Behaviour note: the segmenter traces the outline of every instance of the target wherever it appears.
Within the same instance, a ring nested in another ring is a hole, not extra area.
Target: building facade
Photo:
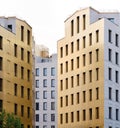
[[[35,102],[36,106],[35,115],[36,115],[35,120],[35,124],[36,128],[57,128],[57,54],[53,54],[52,56],[48,57],[48,53],[47,55],[46,53],[47,57],[43,56],[45,57],[36,56],[35,61],[35,80],[35,95],[36,97]]]
[[[25,128],[32,128],[32,29],[26,22],[15,17],[7,17],[9,18],[4,17],[0,17],[0,113],[3,109],[4,110],[8,113],[13,113],[21,119],[22,125]]]
[[[82,9],[75,12],[75,13],[65,20],[65,37],[58,41],[58,128],[120,128],[120,67],[120,13],[116,12],[100,12],[90,7]]]

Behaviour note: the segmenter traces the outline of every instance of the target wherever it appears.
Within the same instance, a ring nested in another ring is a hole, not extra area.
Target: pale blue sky
[[[119,11],[120,13],[120,0],[2,0],[0,3],[1,3],[0,12],[0,16],[15,16],[28,22],[33,29],[33,33],[35,40],[36,43],[39,44],[43,44],[47,47],[49,48],[50,54],[58,52],[57,51],[57,41],[62,38],[64,37],[64,21],[73,13],[81,8],[87,7],[90,6],[100,11]]]

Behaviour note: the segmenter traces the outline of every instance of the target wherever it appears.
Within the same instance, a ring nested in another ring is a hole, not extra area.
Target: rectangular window
[[[97,86],[96,91],[96,100],[100,99],[99,98],[99,88]]]
[[[83,54],[83,66],[87,65],[86,64],[86,56],[87,55]]]
[[[65,64],[66,66],[66,72],[68,72],[68,62],[67,60]]]
[[[77,16],[77,33],[79,33],[79,16]]]
[[[39,80],[36,80],[36,88],[39,88]]]
[[[24,96],[24,88],[25,87],[21,86],[21,98],[25,97]]]
[[[115,52],[115,64],[117,64],[118,66],[119,62],[119,53]]]
[[[119,90],[116,90],[115,93],[115,98],[116,102],[119,102]]]
[[[96,119],[99,119],[99,107],[96,107]]]
[[[65,97],[66,101],[66,106],[68,106],[68,96]]]
[[[60,97],[60,107],[63,107],[63,97]]]
[[[47,87],[47,79],[43,79],[43,87]]]
[[[116,109],[116,120],[119,120],[119,109]]]
[[[110,49],[108,49],[108,60],[111,61],[112,61],[112,50]]]
[[[92,101],[92,89],[89,89],[89,100]]]
[[[21,67],[21,79],[24,79],[24,67]]]
[[[21,48],[21,60],[24,60],[24,48]]]
[[[24,41],[24,26],[21,26],[21,41]]]
[[[27,92],[27,99],[30,100],[30,89],[28,87]]]
[[[36,114],[36,122],[39,122],[39,114]]]
[[[51,110],[55,110],[55,102],[51,102]]]
[[[77,98],[76,97],[77,100],[77,104],[81,103],[80,102],[80,93],[78,91],[76,96]]]
[[[0,91],[3,91],[3,80],[4,79],[0,78]]]
[[[117,34],[115,34],[115,44],[118,48],[119,44],[119,35]]]
[[[89,52],[89,64],[92,64],[92,52]]]
[[[90,70],[89,73],[89,82],[92,82],[92,70]]]
[[[51,69],[51,76],[55,76],[55,68],[53,66]]]
[[[100,80],[99,79],[99,68],[96,68],[96,81]]]
[[[71,53],[75,52],[74,51],[74,44],[75,43],[71,42]]]
[[[17,64],[14,64],[14,76],[17,76]]]
[[[39,110],[39,102],[36,102],[36,110]]]
[[[17,57],[17,44],[14,44],[14,56]]]
[[[72,19],[71,24],[71,36],[75,35],[74,34],[74,21]]]
[[[51,79],[51,87],[55,87],[55,79]]]
[[[109,119],[112,119],[112,107],[109,107],[109,109],[108,113],[109,111],[108,115]]]
[[[65,122],[68,123],[68,113],[66,113],[65,116]]]
[[[0,70],[2,70],[3,66],[3,59],[4,58],[0,57]]]
[[[77,74],[77,86],[81,85],[80,84],[80,76],[81,75]]]
[[[74,86],[74,78],[75,77],[71,76],[71,88],[75,87]]]
[[[43,99],[47,99],[47,91],[43,91]]]
[[[60,50],[60,56],[62,59],[63,55],[63,47],[61,47]]]
[[[65,79],[66,89],[68,89],[68,78]]]
[[[27,80],[30,81],[30,70],[27,70]]]
[[[111,80],[112,80],[112,69],[110,68],[108,68],[108,79]]]
[[[47,76],[47,68],[43,68],[43,76]]]
[[[90,108],[89,111],[89,120],[92,120],[92,108]]]
[[[14,95],[17,96],[17,84],[14,84]]]
[[[51,121],[55,121],[55,114],[51,114]]]
[[[112,100],[112,88],[110,86],[108,89],[108,94],[109,100]]]
[[[68,44],[66,44],[65,48],[66,52],[66,57],[68,54]]]
[[[87,29],[86,28],[86,15],[83,15],[83,30]]]
[[[83,91],[83,102],[86,102],[86,91]]]
[[[118,83],[119,83],[119,72],[117,71],[115,71],[115,82]]]
[[[53,89],[51,92],[51,99],[55,99],[55,91]]]
[[[24,107],[25,106],[21,105],[21,115],[23,118],[24,114]]]
[[[62,92],[63,88],[63,80],[60,80],[60,89]]]
[[[75,69],[74,68],[74,61],[75,60],[71,59],[71,70]]]
[[[87,47],[86,46],[86,37],[84,35],[83,40],[83,48]]]
[[[86,110],[83,110],[83,121],[87,120],[86,119]]]
[[[77,68],[79,68],[80,62],[79,63],[80,60],[78,56],[77,59]]]
[[[99,49],[96,49],[96,62],[100,61],[99,60]]]
[[[39,76],[39,68],[36,68],[36,76]]]
[[[3,48],[3,38],[4,37],[0,36],[0,50],[4,49]]]
[[[99,42],[99,30],[96,30],[96,42]]]
[[[30,107],[27,107],[27,118],[30,118]]]
[[[60,64],[60,73],[63,74],[63,64]]]
[[[36,91],[36,99],[39,99],[40,96],[39,91]]]
[[[0,100],[0,112],[2,112],[3,108],[3,102],[4,101]]]
[[[30,45],[30,39],[31,35],[30,37],[30,32],[31,31],[27,30],[27,44]]]
[[[30,57],[31,59],[30,53],[31,52],[27,51],[27,63],[30,63]]]
[[[71,122],[74,122],[74,114],[75,113],[71,112]]]
[[[108,30],[108,42],[112,43],[112,31],[110,30]]]
[[[47,110],[47,102],[43,102],[43,110]]]
[[[87,73],[83,72],[83,84],[86,84],[86,74]]]
[[[75,95],[71,94],[71,105],[75,104],[74,103],[74,96]]]
[[[14,104],[14,114],[17,115],[17,110],[18,112],[17,108],[18,110],[18,105],[16,104]]]
[[[77,51],[79,51],[80,47],[80,42],[78,38],[77,40]]]
[[[63,124],[63,114],[60,114],[60,124]]]
[[[77,111],[77,122],[81,121],[80,120],[80,113],[81,112]]]
[[[93,45],[92,44],[92,33],[90,33],[89,36],[89,46]]]

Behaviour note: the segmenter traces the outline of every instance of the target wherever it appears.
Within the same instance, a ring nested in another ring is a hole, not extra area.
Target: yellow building
[[[17,116],[21,118],[22,126],[25,128],[32,128],[32,30],[31,26],[26,23],[26,22],[15,17],[7,17],[9,18],[4,17],[0,17],[0,110],[1,112],[4,108],[8,113],[13,113]]]
[[[58,48],[58,128],[113,128],[120,127],[120,121],[119,123],[120,115],[120,110],[119,94],[120,90],[119,83],[120,75],[119,77],[120,66],[119,68],[120,61],[119,56],[120,52],[119,48],[120,44],[119,42],[120,28],[120,16],[119,18],[120,13],[116,12],[107,12],[101,13],[90,7],[82,9],[75,12],[75,13],[65,20],[65,37],[59,40],[57,48]]]

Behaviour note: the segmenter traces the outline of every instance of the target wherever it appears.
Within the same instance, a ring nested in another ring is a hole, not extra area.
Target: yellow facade
[[[17,116],[21,118],[21,121],[24,127],[25,128],[32,128],[32,29],[26,22],[16,18],[14,17],[4,18],[2,19],[6,21],[1,21],[2,17],[0,19],[1,24],[5,22],[9,24],[7,25],[11,27],[4,26],[0,26],[0,57],[2,58],[0,72],[0,110],[4,109],[9,113],[13,113]]]
[[[58,128],[104,128],[104,95],[102,95],[104,91],[104,70],[103,72],[104,64],[103,60],[104,54],[103,44],[104,40],[104,29],[103,31],[104,25],[104,21],[102,20],[90,24],[90,14],[91,8],[87,8],[79,11],[77,11],[65,21],[65,37],[62,39],[58,41],[58,97]]]

